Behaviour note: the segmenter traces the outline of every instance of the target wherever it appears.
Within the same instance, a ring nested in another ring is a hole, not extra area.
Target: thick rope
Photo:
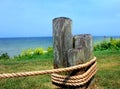
[[[6,73],[0,74],[0,79],[7,78],[21,77],[30,76],[39,75],[48,74],[52,74],[51,79],[53,80],[51,81],[58,84],[62,84],[71,86],[75,86],[82,85],[86,83],[95,75],[96,71],[96,57],[93,58],[93,59],[88,62],[87,63],[74,66],[65,68],[54,69],[50,70],[37,71],[27,72],[11,73]],[[69,79],[68,76],[62,76],[58,74],[55,73],[67,72],[80,69],[82,68],[89,67],[87,66],[91,66],[86,72],[80,75],[74,76],[69,76]]]
[[[96,57],[93,58],[93,59],[88,62],[87,63],[74,66],[65,68],[54,69],[50,70],[46,70],[38,71],[26,72],[12,73],[6,73],[0,74],[0,79],[5,78],[10,78],[19,77],[32,76],[37,75],[50,74],[54,73],[67,72],[74,70],[76,70],[89,66],[96,61]]]
[[[96,63],[93,63],[95,64],[91,66],[89,70],[88,70],[84,73],[80,75],[70,76],[64,76],[56,74],[52,74],[51,79],[52,81],[56,83],[61,84],[72,86],[76,86],[83,85],[89,81],[95,74],[97,70],[96,69]]]

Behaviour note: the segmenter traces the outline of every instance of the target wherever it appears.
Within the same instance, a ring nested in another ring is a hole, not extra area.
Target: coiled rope
[[[6,73],[0,74],[0,79],[7,78],[23,77],[30,76],[40,75],[47,74],[52,74],[51,78],[52,82],[59,84],[62,84],[72,86],[76,86],[83,85],[89,81],[95,74],[97,70],[96,65],[97,61],[96,63],[96,57],[95,57],[88,62],[87,63],[74,66],[65,68],[54,69],[50,70],[36,71],[27,72],[11,73]],[[89,67],[87,66],[91,66],[86,72],[80,75],[70,76],[69,77],[69,78],[66,82],[66,78],[69,76],[63,76],[55,73],[68,72],[70,72],[71,71],[80,69],[85,68]]]

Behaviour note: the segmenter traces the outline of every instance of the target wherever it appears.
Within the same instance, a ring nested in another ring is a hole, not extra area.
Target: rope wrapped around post
[[[51,78],[52,82],[54,82],[58,84],[62,84],[72,86],[79,86],[84,84],[88,82],[95,74],[97,70],[96,66],[97,62],[96,61],[96,57],[93,58],[93,59],[88,62],[87,63],[74,66],[65,68],[54,69],[50,70],[36,71],[27,72],[11,73],[6,73],[0,74],[0,79],[9,78],[21,77],[32,76],[39,75],[48,74],[52,74]],[[67,72],[80,69],[82,68],[86,68],[86,67],[90,66],[91,64],[91,66],[86,72],[81,75],[73,76],[69,76],[69,79],[66,81],[65,80],[68,76],[63,76],[55,73]]]

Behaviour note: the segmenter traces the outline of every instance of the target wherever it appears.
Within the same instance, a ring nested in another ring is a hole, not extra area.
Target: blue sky
[[[100,36],[106,35],[105,36],[115,35],[120,36],[120,0],[0,0],[0,37],[31,37],[48,36],[52,36],[52,19],[56,18],[57,17],[68,17],[72,19],[72,30],[73,34],[91,34],[97,36],[97,35]]]

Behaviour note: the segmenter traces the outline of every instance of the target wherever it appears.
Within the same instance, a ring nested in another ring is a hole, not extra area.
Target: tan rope
[[[26,72],[12,73],[6,73],[0,74],[0,78],[9,78],[18,77],[31,76],[36,75],[49,74],[55,73],[66,72],[79,69],[83,68],[88,66],[96,61],[96,57],[93,58],[93,59],[88,62],[87,63],[74,66],[65,68],[63,68],[48,70],[38,71]]]
[[[94,72],[96,69],[96,63],[94,63],[90,68],[89,70],[88,70],[84,73],[80,75],[76,76],[70,76],[69,79],[73,80],[77,79],[81,79],[86,77],[86,76],[92,72]],[[65,79],[66,77],[67,76],[56,74],[52,74],[53,79],[55,77],[59,79],[60,78],[61,79]]]
[[[91,68],[81,75],[69,76],[63,76],[56,74],[52,74],[51,79],[52,81],[56,83],[61,84],[72,86],[76,86],[83,85],[89,81],[95,74],[97,70],[96,69],[96,63],[93,63],[95,64],[91,66]]]
[[[38,75],[47,74],[52,74],[52,81],[56,83],[61,84],[67,85],[74,86],[82,85],[86,83],[95,75],[96,71],[96,57],[93,58],[93,59],[88,62],[87,63],[74,66],[65,68],[54,69],[50,70],[35,71],[30,72],[26,72],[12,73],[6,73],[0,74],[0,79],[7,78],[21,77],[30,76]],[[91,65],[92,65],[86,72],[81,75],[74,76],[70,76],[68,80],[66,81],[65,79],[69,76],[62,76],[54,73],[67,72],[71,71],[76,70],[90,66]]]

